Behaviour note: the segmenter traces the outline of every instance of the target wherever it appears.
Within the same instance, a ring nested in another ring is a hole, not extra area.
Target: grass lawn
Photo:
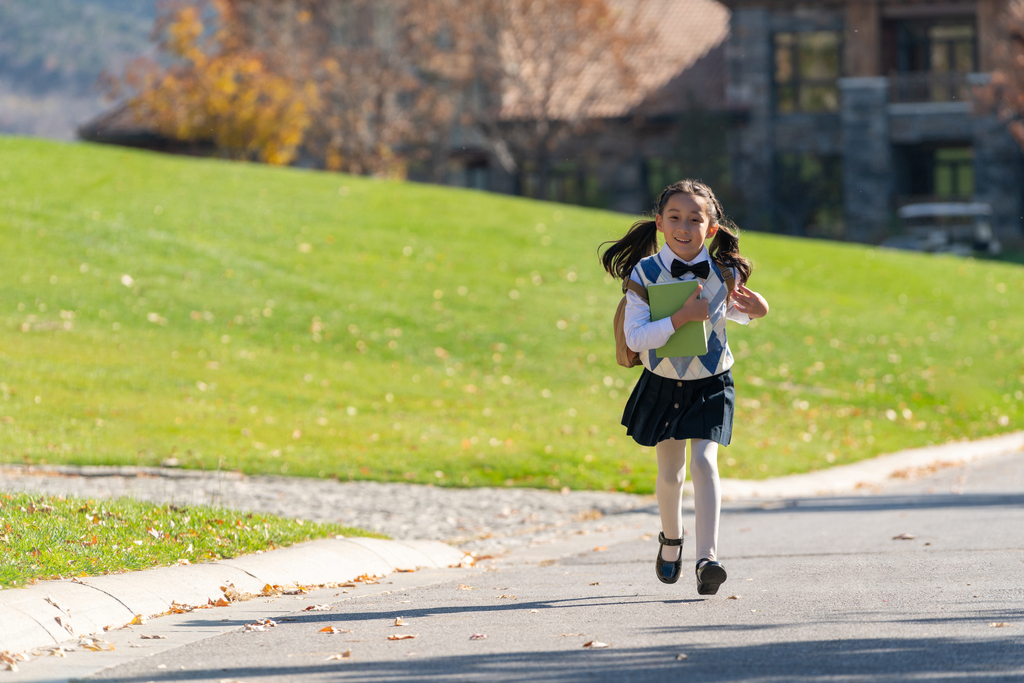
[[[631,216],[456,189],[25,139],[0,137],[0,460],[11,462],[156,465],[173,458],[180,466],[349,479],[403,480],[451,485],[511,485],[652,491],[655,455],[632,442],[617,423],[638,370],[616,366],[610,322],[621,292],[597,264],[597,246],[627,230]],[[750,284],[772,303],[771,315],[746,327],[730,326],[739,406],[733,444],[720,455],[723,477],[759,477],[806,471],[906,448],[1020,429],[1024,415],[1024,266],[903,252],[745,232],[741,245],[757,267]]]
[[[144,569],[177,563],[181,560],[192,562],[215,560],[334,535],[357,536],[375,536],[367,532],[335,524],[306,522],[269,515],[198,506],[182,507],[141,503],[125,499],[98,501],[26,494],[0,494],[0,588],[15,587],[37,579],[64,578]]]

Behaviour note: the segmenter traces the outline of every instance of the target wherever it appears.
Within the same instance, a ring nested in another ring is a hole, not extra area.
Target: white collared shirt
[[[670,317],[651,322],[649,304],[632,291],[626,290],[627,301],[624,324],[627,346],[635,352],[640,353],[664,346],[675,331]],[[684,261],[676,256],[666,244],[657,255],[666,269],[671,270],[671,264],[676,259],[687,265],[693,265],[711,259],[705,246],[693,261]],[[726,314],[726,319],[746,325],[751,321],[748,315],[736,310],[734,301],[730,299]],[[696,280],[694,273],[686,273],[678,281]],[[743,283],[739,272],[734,269],[737,286]],[[631,276],[633,280],[641,284],[639,280]]]

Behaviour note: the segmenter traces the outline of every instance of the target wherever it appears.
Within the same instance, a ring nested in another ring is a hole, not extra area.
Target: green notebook
[[[675,331],[666,344],[656,350],[656,357],[661,358],[700,356],[707,353],[708,321],[692,321],[685,324]],[[647,289],[649,298],[652,322],[669,317],[680,309],[699,284],[697,280],[652,284]]]

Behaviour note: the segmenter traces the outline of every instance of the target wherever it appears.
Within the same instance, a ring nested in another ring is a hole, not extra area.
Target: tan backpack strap
[[[720,271],[727,288],[728,295],[732,294],[735,288],[735,275],[734,271],[731,267],[725,266],[716,261],[716,265]]]
[[[646,302],[649,304],[647,289],[640,284],[628,277],[623,280],[622,289],[624,295],[629,290],[636,294]]]

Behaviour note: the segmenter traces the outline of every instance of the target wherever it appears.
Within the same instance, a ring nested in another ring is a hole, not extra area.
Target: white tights
[[[715,560],[716,556],[721,500],[720,482],[717,465],[718,443],[709,440],[691,439],[690,444],[691,459],[690,470],[694,486],[694,495],[696,522],[696,556],[698,561],[704,558]],[[656,484],[656,495],[664,534],[667,539],[677,539],[682,537],[682,494],[686,465],[686,440],[669,439],[659,442],[656,446],[658,473]],[[667,561],[678,560],[681,550],[679,546],[663,546],[662,558]]]

